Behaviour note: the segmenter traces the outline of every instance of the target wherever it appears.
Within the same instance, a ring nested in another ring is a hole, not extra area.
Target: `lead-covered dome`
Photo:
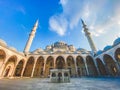
[[[54,45],[58,45],[58,44],[62,45],[67,44],[63,41],[58,41],[54,43]]]
[[[104,51],[101,50],[97,51],[96,55],[97,54],[98,55],[102,53]]]
[[[4,40],[0,39],[0,44],[4,46],[7,46],[7,44]]]
[[[62,41],[59,41],[54,43],[54,47],[58,48],[65,47],[68,45],[66,43]]]
[[[113,45],[116,45],[120,43],[120,37],[118,38],[114,41]]]
[[[79,48],[75,51],[83,53],[88,53],[88,51],[87,50],[82,48]]]
[[[108,50],[112,48],[113,47],[109,45],[105,47],[104,46],[104,51]]]
[[[10,47],[8,48],[14,51],[17,51],[17,49],[13,47]]]

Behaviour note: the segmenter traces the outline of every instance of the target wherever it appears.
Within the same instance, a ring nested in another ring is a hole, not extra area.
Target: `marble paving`
[[[72,78],[70,83],[50,83],[49,78],[39,79],[41,78],[17,78],[15,79],[0,79],[0,90],[120,90],[120,78]]]

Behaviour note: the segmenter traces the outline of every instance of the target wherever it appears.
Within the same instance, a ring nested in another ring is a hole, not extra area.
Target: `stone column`
[[[8,59],[9,59],[9,57],[5,57],[7,58],[4,60],[2,67],[1,65],[0,73],[0,77],[2,77],[5,67],[6,64]]]
[[[33,66],[33,69],[31,75],[32,78],[35,70],[35,68],[37,61],[37,60],[36,58]]]
[[[22,73],[21,71],[21,76],[22,78],[26,67],[26,65],[27,61],[26,61],[23,66]]]
[[[45,76],[45,71],[46,67],[45,69],[46,65],[46,60],[44,60],[44,64],[43,71],[44,78]]]
[[[0,77],[2,77],[4,71],[5,65],[5,63],[3,63],[3,64],[0,71]]]
[[[54,70],[56,67],[56,60],[54,58]]]
[[[78,70],[76,62],[76,59],[74,59],[75,64],[76,74],[75,72],[76,76],[78,76]]]
[[[100,75],[100,71],[99,73],[98,65],[97,65],[95,60],[93,58],[95,66],[98,74],[99,77]]]
[[[65,69],[68,69],[67,60],[65,60]]]
[[[86,70],[87,74],[88,77],[89,75],[88,67],[86,61],[87,60],[84,60]]]
[[[11,77],[14,77],[15,71],[17,66],[19,62],[17,62],[16,65],[15,64],[12,72]]]

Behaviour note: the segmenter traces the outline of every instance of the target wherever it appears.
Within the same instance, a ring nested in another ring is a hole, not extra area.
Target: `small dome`
[[[87,50],[82,48],[79,48],[75,51],[83,53],[88,53],[88,51]]]
[[[39,48],[36,50],[39,52],[43,51],[43,49]]]
[[[35,50],[31,53],[38,53],[43,52],[43,49],[39,48]]]
[[[109,45],[105,47],[104,46],[104,51],[108,50],[112,48],[113,47]]]
[[[46,50],[50,50],[52,47],[49,45],[47,45],[46,48]]]
[[[8,47],[12,50],[15,51],[17,51],[16,48],[12,47]]]
[[[23,55],[25,54],[22,52],[18,52]]]
[[[99,52],[98,50],[96,54],[98,55],[102,53],[102,50],[99,50]]]
[[[114,41],[113,45],[116,45],[120,43],[120,37],[118,38]]]
[[[87,51],[87,50],[82,48],[78,48],[77,51]]]
[[[0,44],[4,46],[7,46],[7,44],[4,40],[0,39]]]

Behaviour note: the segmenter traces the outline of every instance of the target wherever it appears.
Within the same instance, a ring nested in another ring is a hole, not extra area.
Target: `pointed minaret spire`
[[[85,35],[87,38],[91,48],[93,53],[96,53],[97,49],[96,49],[95,45],[91,36],[91,34],[88,29],[87,26],[81,18],[81,22],[82,22],[85,34]]]
[[[86,25],[82,19],[81,18],[82,25],[83,23],[83,28],[86,28]]]
[[[33,40],[37,29],[38,27],[38,20],[37,20],[33,27],[33,28],[30,34],[29,33],[29,37],[28,40],[24,49],[24,53],[27,54],[29,51]]]

